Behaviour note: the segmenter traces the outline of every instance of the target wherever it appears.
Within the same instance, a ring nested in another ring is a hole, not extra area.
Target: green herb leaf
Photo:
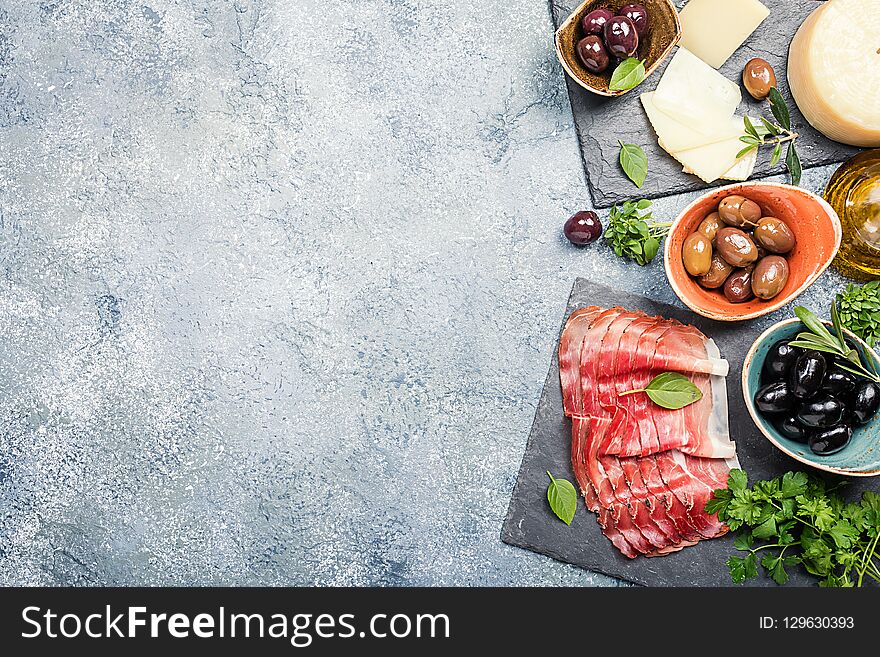
[[[570,526],[574,517],[577,504],[577,493],[573,485],[565,479],[555,479],[549,471],[547,473],[551,480],[547,490],[547,498],[551,508],[556,515],[564,522]]]
[[[646,180],[648,169],[648,162],[646,154],[641,147],[633,144],[626,144],[620,141],[621,148],[619,160],[622,168],[627,176],[637,187],[641,188]]]
[[[786,159],[786,164],[790,174],[792,185],[799,185],[802,177],[802,164],[796,149],[794,142],[790,142],[788,148]]]
[[[646,73],[644,62],[635,58],[628,58],[619,64],[615,69],[612,75],[608,88],[612,91],[626,91],[631,89],[641,83],[645,79]]]
[[[763,126],[767,133],[774,136],[778,136],[782,134],[778,127],[769,122],[764,117],[760,117]]]
[[[747,135],[739,137],[739,141],[748,144],[756,146],[760,145],[761,142],[759,138],[754,136]]]
[[[758,145],[752,145],[748,146],[737,153],[736,158],[737,160],[752,151],[758,149]]]
[[[651,201],[643,199],[637,202],[627,201],[620,207],[614,206],[610,212],[609,223],[604,233],[606,241],[618,257],[626,257],[643,267],[653,261],[659,251],[660,241],[668,232],[670,224],[654,222],[650,211]]]
[[[776,87],[771,87],[769,94],[769,101],[772,113],[782,127],[786,130],[791,130],[791,122],[790,113],[787,104]]]
[[[807,309],[801,306],[794,307],[794,312],[808,330],[823,340],[823,341],[832,346],[836,344],[835,339],[827,329],[822,321],[813,313]]]
[[[755,143],[760,142],[760,138],[753,124],[748,116],[744,116],[744,124],[746,132],[754,138]],[[744,138],[740,138],[741,140]]]
[[[702,393],[699,388],[684,375],[673,372],[666,372],[657,376],[643,389],[629,391],[621,394],[621,396],[645,392],[656,405],[671,410],[678,410],[698,401],[703,397]]]
[[[781,159],[782,153],[782,144],[777,143],[775,147],[772,154],[770,162],[770,166],[773,167],[777,165]]]

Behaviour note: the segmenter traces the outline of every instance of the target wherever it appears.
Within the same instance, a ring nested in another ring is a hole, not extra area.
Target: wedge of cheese
[[[757,163],[758,151],[753,150],[738,159],[735,165],[721,176],[721,179],[735,181],[745,181],[751,176]],[[695,173],[685,165],[682,171],[687,174]]]
[[[745,133],[742,120],[736,125],[731,124],[729,116],[715,124],[712,130],[704,133],[698,131],[658,108],[655,101],[655,92],[648,92],[639,96],[651,124],[663,144],[664,149],[671,153],[691,149],[716,143],[734,137],[738,137]]]
[[[681,45],[714,68],[720,68],[769,15],[771,11],[758,0],[690,0],[680,13],[682,32]]]
[[[742,98],[739,86],[720,74],[685,48],[679,48],[667,67],[654,93],[653,103],[659,110],[703,135],[712,135],[732,117]]]

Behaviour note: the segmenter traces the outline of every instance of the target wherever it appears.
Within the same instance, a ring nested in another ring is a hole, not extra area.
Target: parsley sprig
[[[653,261],[659,251],[660,242],[668,232],[672,222],[655,222],[649,208],[653,205],[650,200],[643,199],[638,201],[625,201],[620,209],[615,205],[610,212],[609,224],[604,233],[606,240],[617,256],[631,259],[642,267]]]
[[[838,294],[836,299],[838,304],[841,324],[848,329],[863,339],[873,348],[880,339],[880,281],[873,281],[863,285],[849,284],[842,293]]]
[[[819,579],[819,586],[840,587],[862,586],[868,578],[880,583],[880,553],[877,548],[880,537],[880,495],[866,491],[858,502],[847,503],[834,487],[829,488],[820,477],[802,472],[788,472],[781,477],[757,482],[750,488],[745,471],[735,469],[729,473],[728,488],[714,491],[713,496],[705,507],[706,513],[714,513],[736,533],[734,545],[744,556],[733,555],[726,561],[733,582],[739,583],[758,575],[759,567],[779,585],[786,584],[790,578],[787,568],[800,564],[807,572]]]
[[[802,164],[795,146],[795,142],[799,135],[792,130],[791,117],[788,107],[784,99],[777,89],[773,87],[768,95],[771,111],[776,121],[772,122],[763,117],[759,117],[760,123],[754,124],[748,116],[744,117],[745,134],[739,140],[747,145],[738,153],[737,158],[763,146],[773,146],[770,163],[771,167],[776,166],[781,159],[784,144],[788,144],[786,163],[793,185],[799,185],[802,175]]]

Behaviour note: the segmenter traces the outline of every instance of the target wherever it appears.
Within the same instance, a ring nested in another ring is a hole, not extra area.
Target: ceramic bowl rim
[[[802,193],[816,201],[831,221],[835,236],[835,244],[829,257],[797,288],[786,296],[773,299],[756,310],[731,316],[708,310],[689,300],[672,274],[670,262],[671,256],[671,240],[667,237],[664,244],[664,267],[668,281],[676,295],[685,305],[698,314],[716,321],[735,322],[750,320],[772,313],[797,298],[817,280],[829,267],[839,251],[842,240],[842,225],[836,212],[824,198],[808,190],[795,186],[782,183],[759,181],[745,181],[714,188],[702,194],[681,211],[670,228],[669,235],[673,234],[696,207],[708,197],[727,190],[740,190],[751,187],[777,188],[788,193]]]
[[[568,64],[562,52],[562,45],[560,41],[561,34],[576,18],[584,6],[595,0],[583,0],[560,25],[554,34],[554,41],[557,58],[568,76],[583,88],[592,93],[606,97],[619,97],[638,87],[639,85],[630,89],[619,91],[604,90],[593,86],[582,80]],[[646,71],[645,81],[652,75],[661,63],[665,61],[682,38],[683,33],[677,8],[671,0],[662,0],[667,6],[674,19],[676,27],[674,37],[669,45]]]
[[[795,317],[783,320],[774,324],[765,330],[754,342],[745,356],[741,377],[742,394],[751,418],[755,425],[769,442],[779,450],[802,464],[827,472],[848,477],[861,477],[865,478],[880,476],[880,468],[868,471],[850,470],[828,465],[824,465],[805,458],[793,452],[780,443],[772,432],[765,429],[763,421],[759,421],[759,415],[749,390],[748,381],[749,374],[754,364],[754,358],[760,346],[769,339],[772,334],[781,328],[796,323],[801,323],[800,319]],[[845,335],[853,340],[874,358],[875,362],[880,366],[880,358],[872,348],[860,338],[848,330],[844,329]]]

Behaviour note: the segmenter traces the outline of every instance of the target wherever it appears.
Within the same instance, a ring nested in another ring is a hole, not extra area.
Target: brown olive
[[[701,233],[707,237],[710,241],[714,240],[717,232],[722,225],[722,223],[718,212],[713,212],[702,221],[697,229],[697,232]]]
[[[725,282],[723,290],[725,297],[732,303],[743,303],[748,301],[753,298],[753,293],[751,285],[752,273],[752,268],[737,269]]]
[[[712,257],[709,272],[705,275],[698,278],[698,283],[703,287],[709,289],[716,289],[722,287],[734,268],[716,253]]]
[[[684,266],[688,273],[693,276],[701,276],[709,273],[712,256],[712,245],[710,240],[706,236],[698,232],[690,235],[685,239],[682,250],[682,254]]]
[[[785,259],[777,255],[772,255],[764,258],[759,262],[752,273],[752,290],[756,297],[767,300],[772,298],[779,294],[785,286],[789,277],[789,266]]]
[[[745,267],[757,261],[758,257],[758,250],[751,237],[741,230],[731,227],[726,227],[719,230],[716,236],[715,247],[718,254],[731,265],[735,267]]]
[[[796,239],[794,234],[785,222],[774,217],[764,217],[759,222],[757,227],[754,232],[754,237],[757,243],[764,247],[767,251],[777,254],[782,254],[790,252],[794,247],[796,243]]]
[[[775,73],[771,65],[763,59],[759,58],[754,58],[747,63],[743,72],[743,82],[746,89],[752,97],[758,100],[763,100],[768,96],[771,88],[777,85]]]
[[[732,195],[723,199],[719,205],[718,210],[719,215],[722,221],[727,224],[734,227],[751,229],[755,227],[762,214],[761,210],[757,203],[738,195]]]

